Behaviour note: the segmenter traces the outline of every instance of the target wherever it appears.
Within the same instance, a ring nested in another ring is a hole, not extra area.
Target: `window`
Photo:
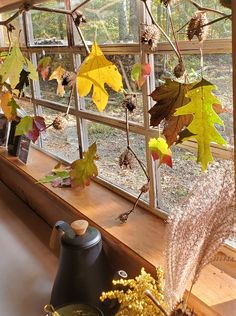
[[[54,0],[40,5],[41,7],[56,8],[64,10],[80,5],[79,9],[86,16],[87,22],[80,27],[88,45],[92,43],[95,37],[108,59],[115,63],[122,74],[125,88],[137,94],[137,109],[129,116],[130,136],[133,148],[147,168],[151,179],[151,191],[144,195],[140,204],[145,208],[157,213],[169,212],[181,198],[185,196],[200,173],[200,169],[196,162],[196,144],[193,140],[173,148],[174,166],[172,170],[165,166],[157,169],[157,164],[152,161],[148,148],[149,139],[158,135],[162,130],[150,127],[148,110],[154,104],[149,95],[164,77],[172,77],[172,70],[178,61],[163,36],[156,51],[152,51],[145,45],[140,45],[140,36],[144,24],[150,21],[141,0],[112,0],[70,1]],[[49,128],[46,133],[42,134],[37,146],[65,161],[70,162],[79,157],[81,149],[85,151],[92,142],[97,142],[100,159],[97,163],[99,170],[99,180],[113,190],[134,200],[145,180],[142,170],[136,166],[131,170],[122,170],[119,166],[119,156],[125,148],[126,136],[125,112],[121,105],[122,96],[111,91],[106,112],[99,113],[91,100],[91,94],[82,100],[74,93],[69,115],[68,124],[64,131],[57,131]],[[85,57],[85,51],[76,28],[71,26],[69,19],[64,14],[30,10],[24,19],[20,18],[16,21],[17,29],[22,29],[25,22],[26,38],[22,35],[21,42],[25,52],[29,54],[36,67],[42,56],[51,56],[54,70],[59,64],[69,71],[77,69]],[[225,130],[219,130],[230,145],[224,149],[212,144],[212,150],[217,160],[210,168],[219,168],[226,163],[232,165],[233,133],[233,110],[232,73],[231,22],[226,19],[212,25],[208,38],[201,47],[204,53],[203,62],[204,77],[219,87],[217,94],[227,109],[221,116],[225,122]],[[66,90],[64,98],[56,95],[56,81],[44,81],[40,78],[38,82],[34,82],[25,97],[23,106],[28,114],[33,112],[45,115],[49,125],[57,115],[64,115],[69,101],[69,90]],[[192,79],[200,78],[201,73],[201,60],[198,42],[194,40],[186,44],[186,32],[182,27],[195,11],[191,3],[180,1],[173,8],[172,16],[175,27],[180,30],[177,36],[186,67]],[[142,60],[150,63],[153,73],[142,88],[138,90],[131,79],[131,67]],[[165,8],[150,0],[148,2],[154,17],[171,37],[171,25]],[[203,4],[218,9],[220,5],[218,0],[207,1]],[[0,36],[1,46],[8,46],[8,39],[5,33],[3,37]],[[4,13],[1,18],[6,18],[10,13]],[[212,14],[212,20],[219,16]],[[227,14],[227,9],[220,8]],[[33,104],[34,110],[30,109]],[[182,15],[183,10],[186,14]]]

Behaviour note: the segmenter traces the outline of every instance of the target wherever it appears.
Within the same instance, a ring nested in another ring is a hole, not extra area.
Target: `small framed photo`
[[[18,157],[19,160],[25,164],[27,163],[28,159],[29,152],[31,140],[24,135],[21,135],[20,141],[19,141],[17,153]]]
[[[7,139],[8,133],[9,124],[7,119],[4,114],[0,114],[0,147],[5,147],[7,143]]]

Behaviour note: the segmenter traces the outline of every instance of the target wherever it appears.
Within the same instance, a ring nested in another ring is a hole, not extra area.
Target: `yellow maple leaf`
[[[92,51],[82,64],[79,70],[77,80],[78,88],[78,92],[81,97],[87,96],[93,85],[93,90],[92,99],[101,113],[104,110],[108,102],[108,93],[104,87],[105,83],[116,92],[123,90],[122,77],[117,68],[113,63],[106,59],[99,46],[94,42],[92,47]]]
[[[16,116],[12,114],[12,107],[8,105],[12,98],[12,94],[8,91],[6,92],[2,92],[0,96],[0,104],[2,109],[4,113],[4,114],[8,120],[13,120],[15,117]]]
[[[57,80],[58,85],[57,88],[57,93],[58,95],[63,97],[65,93],[65,90],[63,84],[62,86],[63,76],[64,72],[65,74],[65,69],[60,66],[56,68],[51,75],[49,79],[49,80],[53,80],[53,79]]]

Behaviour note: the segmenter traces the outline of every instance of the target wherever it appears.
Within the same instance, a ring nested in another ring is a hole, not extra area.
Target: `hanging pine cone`
[[[232,9],[232,0],[219,0],[222,6],[227,7],[227,8]]]
[[[137,105],[137,101],[136,96],[135,94],[126,94],[124,99],[121,104],[124,108],[127,108],[131,113],[135,109]]]
[[[76,73],[67,71],[65,71],[62,76],[62,85],[65,86],[72,87],[75,83],[76,77]]]
[[[183,63],[181,60],[175,67],[173,72],[174,72],[175,77],[178,78],[182,77],[185,72],[185,68]]]
[[[61,116],[57,116],[54,120],[52,124],[53,127],[57,130],[61,130],[65,128],[67,124],[67,120],[63,117]]]
[[[127,168],[132,169],[133,165],[134,157],[133,153],[128,149],[127,149],[120,155],[119,160],[119,166],[122,168],[123,167],[127,169]]]
[[[145,28],[141,38],[141,42],[144,43],[148,43],[151,48],[151,50],[155,50],[157,47],[158,42],[160,37],[160,33],[156,25],[152,24],[153,25],[149,25],[145,26]]]
[[[196,15],[190,20],[188,27],[187,34],[189,40],[193,40],[192,39],[195,35],[201,43],[203,41],[206,39],[209,28],[209,26],[203,26],[208,23],[208,19],[205,11],[198,11],[194,14]]]

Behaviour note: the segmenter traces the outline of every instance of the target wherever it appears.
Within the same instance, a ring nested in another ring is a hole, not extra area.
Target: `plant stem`
[[[164,309],[153,294],[148,290],[145,290],[144,294],[156,305],[165,316],[168,316],[167,312]]]
[[[158,24],[155,20],[146,1],[148,0],[141,0],[144,4],[147,11],[150,17],[152,22],[160,31],[165,37],[173,49],[176,54],[179,60],[180,58],[181,60],[181,55],[179,53],[177,49],[170,38],[166,33]]]
[[[76,24],[72,14],[71,13],[71,17],[78,32],[84,46],[87,54],[88,55],[90,54],[90,50],[88,46],[81,30],[79,26]]]
[[[215,23],[228,18],[231,19],[232,17],[232,15],[229,15],[221,17],[209,22],[209,23],[202,25],[202,27],[203,27],[214,24]]]
[[[129,125],[128,114],[128,110],[126,107],[126,130],[127,144],[127,148],[131,147],[130,146],[129,130]]]
[[[198,10],[202,11],[206,11],[218,14],[224,16],[226,16],[226,14],[222,12],[211,8],[205,7],[200,6],[199,4],[192,0],[188,0],[191,4],[195,6]]]

